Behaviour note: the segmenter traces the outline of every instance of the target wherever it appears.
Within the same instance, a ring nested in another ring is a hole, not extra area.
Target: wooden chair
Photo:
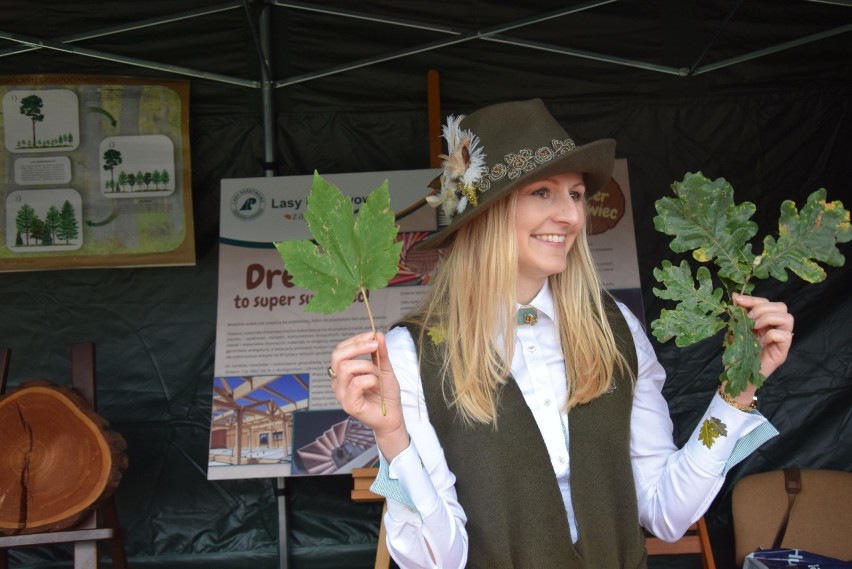
[[[690,527],[686,534],[678,541],[669,543],[650,535],[646,536],[646,547],[648,556],[667,555],[697,554],[701,556],[702,564],[704,569],[716,569],[706,524],[703,517]]]
[[[803,549],[812,553],[838,559],[852,559],[852,472],[818,469],[787,469],[751,474],[736,482],[732,494],[732,513],[737,565],[742,566],[747,555],[759,548],[770,549],[779,541],[778,547]]]
[[[100,507],[98,512],[93,513],[71,530],[13,536],[0,536],[0,569],[8,569],[8,549],[66,543],[74,543],[74,569],[98,569],[99,561],[97,546],[99,541],[108,541],[113,569],[127,569],[127,562],[122,533],[113,499],[111,495]],[[96,409],[96,384],[95,377],[94,344],[89,341],[72,345],[72,387]],[[0,348],[0,394],[5,393],[11,350],[7,348]]]
[[[705,520],[703,517],[690,527],[686,534],[678,541],[670,543],[650,535],[646,539],[646,547],[649,556],[664,555],[700,554],[704,569],[716,569]],[[374,493],[369,489],[378,473],[378,468],[353,469],[353,488],[351,495],[352,501],[384,501],[384,497]],[[383,520],[386,509],[386,504],[383,510],[374,569],[388,569],[390,564],[390,557],[387,547],[385,529]]]

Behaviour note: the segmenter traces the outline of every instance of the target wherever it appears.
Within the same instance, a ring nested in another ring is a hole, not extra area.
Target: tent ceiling
[[[36,51],[60,53],[254,89],[267,85],[282,88],[421,54],[469,45],[478,52],[507,48],[527,51],[531,58],[556,55],[674,76],[697,76],[783,52],[818,53],[823,62],[814,61],[815,72],[827,62],[849,55],[848,38],[852,29],[852,0],[762,0],[721,2],[713,0],[685,3],[668,3],[622,0],[593,0],[564,6],[563,2],[427,2],[372,1],[359,4],[361,11],[347,9],[351,4],[342,0],[312,3],[277,0],[266,2],[215,2],[183,1],[180,6],[195,6],[182,12],[173,12],[173,2],[145,2],[128,9],[128,3],[77,2],[80,29],[58,36],[44,36],[45,22],[51,22],[60,2],[41,2],[36,10],[31,2],[13,2],[0,21],[0,61]],[[165,48],[168,58],[152,59],[129,53],[125,42],[143,39],[150,52],[164,52],[155,46],[171,35],[203,35],[226,22],[245,28],[249,49],[258,48],[271,38],[266,82],[260,69],[237,69],[243,73],[230,74],[213,60],[197,67],[182,61],[181,54]],[[845,34],[846,50],[829,49],[829,40]],[[355,50],[345,48],[360,39],[365,47]],[[282,57],[286,60],[300,59],[300,63],[289,65],[276,60]],[[337,54],[329,57],[328,47],[341,46]],[[110,50],[118,35],[129,37]],[[73,12],[75,8],[65,7],[63,13]],[[105,19],[111,25],[97,27]],[[802,51],[810,43],[818,47]],[[314,55],[311,46],[321,46]]]

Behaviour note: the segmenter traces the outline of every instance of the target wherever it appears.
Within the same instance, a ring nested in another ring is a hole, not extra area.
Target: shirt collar
[[[537,294],[527,306],[531,305],[535,307],[538,312],[545,315],[555,322],[552,292],[549,284],[549,280],[546,280],[544,285]],[[518,308],[524,305],[517,304]]]

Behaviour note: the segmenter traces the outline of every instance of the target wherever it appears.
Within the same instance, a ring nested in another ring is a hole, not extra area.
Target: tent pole
[[[275,142],[275,127],[273,99],[272,61],[270,4],[264,4],[261,10],[259,22],[261,49],[261,82],[264,144],[264,168],[266,177],[273,177],[277,174],[275,166],[276,155]]]
[[[264,147],[264,167],[265,177],[272,177],[276,176],[275,159],[276,155],[275,142],[275,127],[273,97],[271,32],[270,4],[262,4],[259,20],[261,82]],[[286,478],[280,476],[274,480],[278,515],[279,569],[288,569],[287,523],[286,500]]]
[[[286,522],[286,495],[285,486],[286,478],[280,477],[275,479],[275,494],[278,507],[279,549],[279,569],[288,569],[287,525]]]

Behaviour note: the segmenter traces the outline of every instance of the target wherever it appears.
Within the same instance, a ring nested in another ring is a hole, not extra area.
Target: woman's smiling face
[[[582,174],[572,172],[552,176],[529,184],[518,189],[515,212],[515,224],[518,252],[518,300],[523,303],[530,301],[541,288],[548,276],[564,271],[567,265],[567,254],[585,223],[585,186]]]

